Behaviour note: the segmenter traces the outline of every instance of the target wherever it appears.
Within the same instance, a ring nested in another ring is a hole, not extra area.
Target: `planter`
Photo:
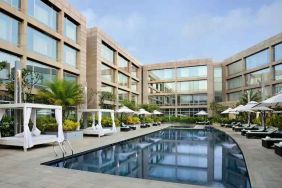
[[[68,140],[82,140],[83,138],[83,131],[81,130],[77,130],[79,131],[72,131],[64,132],[64,138]],[[57,135],[57,132],[45,132],[45,134],[52,135]]]

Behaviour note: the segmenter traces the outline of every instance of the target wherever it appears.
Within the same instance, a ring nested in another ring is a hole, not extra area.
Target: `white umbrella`
[[[117,110],[116,111],[117,113],[121,113],[121,122],[123,118],[122,119],[123,115],[123,113],[134,113],[134,111],[125,106],[123,106]]]
[[[278,94],[261,102],[259,105],[260,106],[265,106],[274,108],[277,107],[281,107],[282,105],[282,93],[278,93]]]
[[[260,111],[262,116],[262,125],[264,128],[265,131],[266,129],[266,112],[269,111],[273,111],[273,110],[265,106],[260,106],[261,104],[261,103],[257,105],[250,109],[256,111]]]
[[[142,108],[138,110],[140,111],[137,112],[138,115],[151,115],[151,113]]]
[[[163,114],[163,113],[157,110],[154,110],[152,114],[156,115],[160,115]]]
[[[251,101],[249,102],[244,106],[236,110],[239,112],[248,112],[248,126],[250,126],[250,120],[251,122],[250,116],[250,112],[253,112],[251,109],[258,104],[258,103],[254,101]]]
[[[240,105],[238,106],[232,110],[229,111],[229,113],[234,114],[239,114],[238,109],[239,111],[241,107],[242,109],[243,105]]]
[[[231,108],[229,108],[220,113],[223,114],[227,114],[234,109]]]
[[[200,111],[194,115],[200,116],[204,116],[208,115],[208,113],[202,110],[203,111]]]

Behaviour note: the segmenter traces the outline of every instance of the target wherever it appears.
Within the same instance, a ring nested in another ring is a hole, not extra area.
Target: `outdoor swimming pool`
[[[242,153],[235,142],[229,136],[222,132],[214,129],[210,130],[179,129],[169,128],[133,139],[121,142],[108,146],[79,154],[71,158],[67,158],[47,163],[47,165],[56,167],[73,169],[101,173],[123,176],[138,178],[189,184],[205,185],[212,187],[251,187],[247,170]]]

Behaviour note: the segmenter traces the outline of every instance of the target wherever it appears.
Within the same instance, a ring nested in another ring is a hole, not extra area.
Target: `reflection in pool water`
[[[231,138],[224,133],[216,130],[209,130],[166,129],[147,135],[106,147],[67,159],[58,161],[49,165],[63,168],[67,168],[116,175],[139,178],[190,184],[194,184],[205,185],[213,187],[250,187],[249,177],[243,157],[240,150]]]

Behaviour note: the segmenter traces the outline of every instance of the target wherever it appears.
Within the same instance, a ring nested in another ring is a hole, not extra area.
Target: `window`
[[[131,64],[131,76],[136,77],[137,77],[138,69],[138,67],[133,64]]]
[[[275,80],[281,80],[282,78],[282,64],[278,65],[277,64],[274,68],[275,74]]]
[[[214,101],[217,102],[221,102],[222,100],[222,68],[220,67],[215,67],[214,70]]]
[[[104,64],[102,64],[101,67],[101,73],[102,81],[113,82],[114,82],[114,70],[108,66]]]
[[[114,50],[106,45],[107,44],[102,43],[102,45],[101,54],[102,58],[106,60],[106,63],[110,63],[113,64],[114,60]]]
[[[127,87],[129,86],[129,80],[128,76],[125,75],[121,73],[118,73],[118,83],[120,86]]]
[[[274,86],[274,94],[278,94],[278,93],[282,92],[282,84],[277,84],[275,85]]]
[[[182,106],[189,105],[189,106],[192,105],[207,105],[207,94],[197,94],[195,95],[178,95],[178,105]]]
[[[264,65],[269,63],[269,52],[267,48],[266,50],[264,50],[248,57],[246,59],[246,68],[247,70],[257,67]]]
[[[18,45],[19,41],[19,22],[11,17],[8,16],[0,12],[0,39],[4,40],[13,44]]]
[[[4,81],[5,82],[9,81],[10,79],[11,81],[11,74],[14,70],[15,72],[15,66],[16,62],[20,62],[20,58],[16,56],[8,54],[9,53],[1,52],[0,50],[0,62],[5,62],[5,66],[0,72],[0,80]]]
[[[136,91],[137,91],[137,86],[138,82],[136,80],[132,79],[131,80],[131,90]]]
[[[270,72],[269,68],[265,69],[259,71],[253,72],[249,74],[246,75],[246,80],[247,86],[249,86],[261,84],[261,82],[265,82],[271,79],[270,76]]]
[[[102,92],[108,92],[114,94],[114,88],[111,86],[104,84],[102,84],[101,89]]]
[[[64,72],[64,80],[66,80],[72,82],[77,82],[77,80],[78,76],[67,72]]]
[[[149,73],[149,77],[152,77],[153,80],[167,80],[174,79],[174,69],[161,69],[159,70],[150,70]]]
[[[175,92],[175,83],[173,82],[166,82],[162,83],[153,83],[149,85],[154,89],[151,91],[156,91],[160,93],[171,93]]]
[[[202,77],[207,77],[207,66],[196,66],[194,67],[187,67],[177,68],[177,77],[180,78],[185,78]]]
[[[0,2],[2,2],[6,3],[12,7],[18,9],[20,8],[20,0],[0,0]]]
[[[243,65],[241,60],[240,60],[238,61],[237,61],[231,64],[227,65],[228,76],[229,75],[231,75],[242,72],[243,70]]]
[[[28,0],[28,15],[34,18],[44,24],[50,27],[51,29],[56,30],[57,30],[57,11],[51,7],[40,0]]]
[[[202,91],[206,91],[207,89],[207,80],[201,80],[199,81],[194,81],[178,82],[177,85],[177,91],[180,92],[191,92]]]
[[[159,95],[155,96],[149,96],[149,102],[152,104],[156,104],[160,106],[175,106],[175,95]]]
[[[120,55],[118,55],[118,67],[123,70],[126,71],[128,71],[128,66],[129,68],[128,64],[129,66],[129,61]]]
[[[138,105],[138,95],[136,94],[132,94],[131,97],[131,101],[134,101],[136,105],[137,103]]]
[[[45,34],[38,31],[30,27],[28,27],[28,41],[27,39],[28,45],[28,49],[31,51],[35,52],[53,59],[54,60],[56,60],[57,56],[57,41],[54,39]]]
[[[129,92],[119,89],[118,90],[118,98],[120,102],[124,100],[128,100],[129,98]]]
[[[76,42],[77,40],[77,25],[71,21],[68,17],[65,17],[64,22],[64,35],[68,38]]]
[[[282,43],[279,44],[274,46],[274,60],[277,61],[282,59]]]
[[[191,117],[196,116],[196,113],[201,112],[199,111],[203,111],[202,110],[207,112],[207,108],[178,108],[177,111],[178,111],[178,115],[183,115]]]
[[[233,78],[227,81],[227,83],[228,89],[232,89],[237,88],[242,86],[243,82],[242,83],[242,78],[240,75],[239,77]]]
[[[231,101],[235,101],[239,100],[242,95],[242,92],[235,92],[233,93],[229,93],[228,96],[228,100]]]
[[[58,72],[58,70],[56,69],[42,64],[29,60],[27,64],[27,69],[31,71],[40,75],[41,75],[42,79],[37,84],[37,86],[42,86],[45,82],[49,82],[55,80],[57,76]]]
[[[66,45],[64,45],[64,63],[74,67],[78,66],[77,65],[77,50]]]

